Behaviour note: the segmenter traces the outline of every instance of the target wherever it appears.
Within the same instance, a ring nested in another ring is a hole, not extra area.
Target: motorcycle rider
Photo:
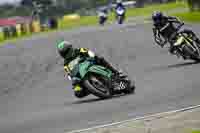
[[[152,15],[153,25],[154,26],[153,29],[154,39],[156,43],[162,47],[168,42],[169,42],[170,46],[169,51],[171,54],[175,54],[175,48],[173,44],[177,41],[176,38],[177,29],[174,24],[176,24],[180,25],[185,24],[178,19],[178,18],[171,16],[167,16],[163,14],[163,13],[159,11],[155,11]],[[195,36],[193,32],[190,30],[183,30],[182,32],[188,33],[191,34],[191,33]],[[197,38],[196,38],[194,39],[199,39]]]
[[[90,57],[95,59],[96,63],[105,67],[111,70],[114,74],[114,75],[118,75],[123,74],[115,68],[109,63],[101,56],[97,56],[95,53],[90,50],[86,48],[73,48],[72,43],[71,43],[67,41],[63,41],[59,43],[58,44],[57,46],[59,55],[64,59],[64,68],[67,73],[68,69],[68,64],[73,60],[78,57]],[[90,94],[84,91],[85,89],[80,90],[82,91],[75,91],[75,96],[79,97],[80,98],[84,97]],[[72,83],[73,88],[74,90],[74,86],[78,83],[75,81],[73,82]]]
[[[106,21],[108,17],[108,9],[107,8],[103,8],[101,9],[100,9],[98,13],[99,19],[104,19]]]
[[[108,14],[108,9],[107,8],[103,8],[98,11],[102,13],[103,13],[106,18]]]
[[[125,11],[125,6],[123,4],[122,0],[118,0],[116,1],[116,5],[115,9],[118,9],[120,7],[124,9]]]
[[[122,0],[117,0],[116,3],[115,11],[116,10],[119,8],[122,8],[126,13],[126,9],[124,5],[123,4]],[[117,18],[117,14],[116,12],[116,16]],[[124,16],[125,18],[125,14],[124,12]]]

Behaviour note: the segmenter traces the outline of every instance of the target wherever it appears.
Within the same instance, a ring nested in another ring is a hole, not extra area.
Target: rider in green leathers
[[[84,57],[90,57],[95,59],[96,63],[101,65],[109,69],[116,75],[118,75],[122,73],[120,72],[109,63],[102,57],[101,56],[97,56],[95,53],[90,50],[86,48],[73,48],[72,44],[70,42],[66,41],[61,41],[57,46],[59,55],[64,59],[64,65],[65,71],[68,71],[68,65],[70,62],[78,57],[82,57],[84,60]],[[85,91],[84,91],[85,89],[80,90],[82,91],[75,91],[75,96],[79,98],[86,97],[84,96],[90,95]],[[73,87],[77,84],[75,80],[74,82],[72,82],[73,89],[75,88]]]

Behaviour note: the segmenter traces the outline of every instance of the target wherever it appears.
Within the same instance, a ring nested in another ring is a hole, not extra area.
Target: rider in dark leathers
[[[173,45],[177,40],[176,39],[176,35],[177,29],[174,24],[176,24],[180,25],[185,24],[176,18],[177,17],[167,16],[163,15],[163,13],[158,11],[157,11],[152,14],[153,26],[154,26],[153,29],[154,39],[156,43],[162,47],[163,47],[168,41],[170,45],[169,52],[172,54],[174,54],[174,51],[175,49]],[[193,34],[194,33],[190,30],[183,30],[182,32]]]
[[[126,9],[124,5],[123,4],[122,0],[117,0],[116,3],[115,11],[119,8],[121,8],[125,10],[124,16],[125,18],[126,10]],[[116,19],[118,15],[117,14],[116,12]]]
[[[64,59],[64,68],[66,68],[67,68],[69,63],[73,60],[79,56],[80,57],[90,57],[95,59],[96,63],[97,64],[101,65],[109,69],[116,75],[118,75],[122,73],[115,68],[109,63],[103,58],[105,57],[99,56],[98,56],[90,50],[86,48],[73,48],[71,43],[66,41],[63,41],[59,43],[58,46],[57,45],[59,55]],[[84,97],[88,95],[88,93],[84,91],[84,89],[81,89],[83,90],[77,92],[75,90],[75,96],[79,97],[80,98]],[[72,82],[73,87],[74,89],[74,87],[77,83],[76,81],[74,82]],[[68,71],[66,69],[64,70]]]
[[[122,2],[121,0],[117,0],[116,2],[116,6],[115,9],[119,8],[120,7],[124,9],[125,9],[125,7]]]
[[[104,23],[108,18],[108,9],[106,8],[101,8],[103,9],[99,9],[98,15],[100,20],[99,19],[100,23],[100,24],[104,24]]]

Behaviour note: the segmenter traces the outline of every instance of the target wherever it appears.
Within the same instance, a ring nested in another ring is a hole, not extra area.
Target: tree
[[[144,7],[144,5],[146,1],[147,0],[136,0],[136,7],[140,7],[138,8],[143,7]]]
[[[32,0],[22,0],[20,4],[23,6],[33,6]]]
[[[47,6],[49,6],[53,4],[52,0],[32,0],[32,2],[36,2],[37,4],[41,4]]]
[[[200,10],[200,1],[198,0],[187,0],[189,7],[191,11],[198,10]]]
[[[22,0],[21,3],[21,5],[28,6],[33,6],[34,2],[35,3],[38,5],[41,5],[39,4],[43,5],[48,6],[53,4],[52,0]]]

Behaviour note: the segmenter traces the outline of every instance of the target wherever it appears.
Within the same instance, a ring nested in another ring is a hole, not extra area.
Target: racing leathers
[[[122,4],[124,3],[117,3],[116,7],[115,8],[116,13],[115,14],[116,19],[118,17],[117,10],[118,8],[122,8],[125,12],[124,15],[124,19],[126,17],[125,13],[126,15],[126,9],[124,5]]]
[[[115,68],[102,57],[100,56],[95,55],[95,53],[90,50],[86,48],[76,48],[78,49],[74,49],[74,54],[75,56],[69,58],[65,58],[64,61],[64,67],[67,72],[66,68],[67,70],[68,68],[68,64],[73,60],[78,57],[82,57],[84,59],[85,56],[86,58],[89,57],[94,58],[96,63],[97,64],[101,65],[109,69],[115,74],[119,74],[119,71]],[[82,89],[81,91],[75,91],[75,96],[79,97],[80,98],[84,97],[90,94],[84,90],[86,89]],[[75,86],[76,84],[77,86],[77,82],[75,81],[72,82],[73,90]]]
[[[183,24],[183,23],[179,21],[176,17],[167,16],[163,16],[161,20],[157,22],[154,22],[153,33],[154,35],[154,39],[156,43],[162,47],[168,42],[169,42],[170,46],[169,52],[173,54],[174,50],[173,44],[175,43],[176,39],[176,35],[177,29],[174,24],[178,24],[179,25]]]

